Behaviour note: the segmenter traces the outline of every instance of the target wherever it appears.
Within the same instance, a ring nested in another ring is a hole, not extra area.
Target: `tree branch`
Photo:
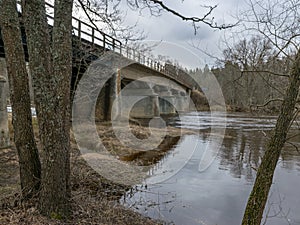
[[[185,21],[190,21],[192,22],[195,29],[196,31],[197,27],[196,28],[195,23],[197,23],[201,22],[207,25],[212,28],[216,29],[220,29],[220,30],[224,29],[231,28],[237,25],[237,23],[235,24],[225,24],[219,25],[212,19],[214,18],[210,19],[208,17],[217,6],[218,5],[212,6],[208,6],[208,12],[202,17],[201,18],[197,17],[188,17],[183,15],[177,11],[167,6],[160,0],[149,0],[153,3],[158,5],[163,9],[168,12],[180,18]]]
[[[271,103],[271,102],[280,101],[281,101],[282,103],[283,99],[275,98],[277,99],[271,99],[264,103],[265,104],[260,105],[251,105],[250,108],[254,107],[255,106],[257,109],[260,108],[264,107]]]
[[[137,24],[130,26],[122,26],[121,23],[123,22],[121,17],[123,17],[122,12],[117,9],[119,3],[113,5],[113,13],[108,13],[108,2],[101,3],[105,5],[103,10],[99,5],[91,5],[90,1],[78,0],[78,7],[82,8],[82,9],[90,23],[94,26],[96,30],[102,33],[105,32],[103,29],[99,29],[96,22],[102,22],[108,27],[110,35],[114,36],[125,41],[126,45],[128,41],[132,42],[141,40],[145,39],[146,36],[144,32],[136,29]],[[93,14],[97,19],[91,18]]]
[[[283,74],[274,72],[267,70],[261,70],[257,69],[259,70],[245,70],[240,73],[244,73],[242,74],[247,73],[267,73],[275,76],[288,77],[290,76],[287,74]]]

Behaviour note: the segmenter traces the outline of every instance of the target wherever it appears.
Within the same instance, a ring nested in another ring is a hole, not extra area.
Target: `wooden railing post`
[[[80,20],[76,20],[78,21],[78,36],[80,42],[81,40],[81,21]]]
[[[102,40],[104,51],[108,47],[112,46],[112,51],[117,51],[116,48],[119,48],[119,52],[129,59],[135,60],[139,63],[149,67],[160,72],[164,73],[165,75],[170,76],[178,80],[182,80],[178,73],[176,73],[176,68],[175,71],[166,68],[166,63],[159,64],[161,63],[154,61],[137,51],[126,46],[122,46],[122,43],[118,40],[106,34],[94,27],[72,16],[72,22],[78,22],[77,30],[79,43],[86,36],[91,37],[91,43],[93,46],[96,44],[101,46],[101,42]],[[46,3],[46,6],[52,9],[54,8],[52,4]],[[48,12],[47,17],[48,19],[52,20],[54,19]],[[91,29],[91,33],[87,33],[86,28]],[[103,39],[101,39],[99,35],[102,35]],[[74,31],[76,26],[74,23]],[[121,52],[125,50],[127,52]]]
[[[106,35],[105,34],[101,34],[103,35],[103,47],[105,50],[106,46]]]
[[[94,28],[92,28],[92,45],[94,45],[94,32],[95,32]]]

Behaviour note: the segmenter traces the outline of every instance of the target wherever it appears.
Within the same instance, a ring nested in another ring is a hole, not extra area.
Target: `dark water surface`
[[[246,114],[227,114],[227,125],[225,137],[215,159],[207,170],[199,172],[198,168],[202,155],[208,144],[215,140],[208,138],[211,126],[222,127],[225,123],[222,117],[215,116],[212,120],[210,113],[190,113],[183,116],[180,121],[173,121],[174,126],[193,129],[199,131],[199,135],[186,135],[182,137],[175,147],[155,168],[153,172],[153,177],[146,180],[145,184],[135,186],[136,192],[127,194],[121,201],[128,207],[130,207],[147,216],[165,221],[166,224],[189,225],[199,224],[208,225],[236,225],[240,224],[245,206],[256,175],[255,169],[259,164],[264,151],[265,144],[276,121],[276,117],[267,116],[259,117]],[[277,166],[263,221],[269,225],[300,224],[300,154],[294,146],[300,147],[300,136],[289,139],[290,144],[286,144]],[[175,175],[168,179],[156,184],[149,185],[156,174],[164,174],[164,169],[181,168]],[[289,136],[295,136],[300,131],[295,123]],[[185,157],[190,154],[191,158]],[[194,153],[191,149],[195,149]]]

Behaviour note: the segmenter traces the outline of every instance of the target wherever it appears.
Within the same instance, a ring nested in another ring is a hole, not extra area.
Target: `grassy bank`
[[[43,225],[46,224],[50,225],[65,224],[121,224],[146,224],[144,225],[161,224],[157,221],[154,221],[128,209],[119,204],[118,199],[131,187],[115,184],[104,178],[90,168],[82,158],[73,137],[71,145],[71,178],[72,196],[71,200],[72,210],[72,215],[70,219],[66,221],[51,219],[41,216],[37,209],[37,198],[31,201],[26,203],[21,202],[20,197],[20,185],[17,152],[13,144],[10,148],[0,149],[0,224],[14,224],[18,225],[25,224]],[[100,135],[105,136],[105,142],[107,146],[114,146],[117,144],[114,137],[106,124],[101,124],[98,128]],[[142,128],[137,127],[133,128],[142,135],[147,136],[147,132]],[[132,158],[137,158],[138,153],[127,149],[127,156],[136,155]],[[10,131],[12,136],[12,129],[10,125]]]
[[[37,209],[37,199],[34,199],[30,202],[22,203],[20,199],[20,185],[17,152],[13,144],[10,148],[0,149],[0,224],[26,224],[42,225],[47,224],[51,225],[62,224],[98,224],[121,224],[142,225],[162,224],[158,221],[152,220],[124,207],[118,203],[118,199],[127,191],[132,187],[116,184],[106,179],[94,171],[81,156],[81,154],[77,147],[75,138],[71,136],[71,178],[72,196],[71,200],[72,210],[72,217],[67,221],[63,221],[52,218],[52,219],[47,218],[40,215]],[[115,136],[112,128],[109,123],[102,123],[97,125],[98,134],[101,138],[103,144],[119,159],[127,163],[132,163],[140,165],[150,165],[155,163],[163,157],[174,144],[175,146],[183,133],[190,133],[190,131],[169,127],[167,131],[167,135],[163,142],[153,151],[141,151],[124,146],[119,141]],[[149,136],[149,129],[136,125],[131,125],[131,131],[137,138],[144,139]],[[36,137],[38,136],[36,120],[34,126]],[[10,134],[13,135],[12,127],[10,123]],[[161,132],[160,128],[153,131],[156,132]],[[37,143],[40,141],[36,139]]]

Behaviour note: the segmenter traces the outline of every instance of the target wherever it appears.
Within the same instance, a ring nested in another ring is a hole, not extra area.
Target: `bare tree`
[[[80,7],[85,13],[89,21],[99,30],[107,32],[123,41],[131,46],[136,47],[142,50],[150,48],[144,45],[136,45],[136,41],[142,40],[146,38],[145,31],[137,29],[137,23],[130,26],[124,25],[124,19],[127,14],[120,10],[121,0],[101,1],[103,0],[75,0],[75,6]],[[154,16],[160,16],[164,12],[169,13],[183,20],[192,24],[196,34],[200,24],[204,24],[214,29],[220,29],[220,30],[233,27],[238,23],[232,24],[218,24],[213,15],[212,14],[217,5],[210,6],[205,5],[200,8],[204,11],[203,16],[188,16],[181,13],[179,9],[174,9],[170,7],[162,1],[154,0],[147,1],[145,0],[125,0],[125,1],[131,10],[138,11],[141,15],[147,10]]]
[[[10,91],[10,96],[12,107],[12,122],[14,130],[14,140],[17,150],[19,159],[21,187],[23,198],[27,199],[27,198],[38,193],[40,185],[41,171],[41,167],[37,147],[35,142],[32,124],[31,108],[29,91],[28,76],[26,68],[25,59],[21,36],[20,24],[16,7],[16,0],[4,0],[0,2],[0,22],[2,30],[2,35],[5,46],[5,57],[6,57]]]
[[[88,0],[76,0],[74,6],[79,11],[83,10],[87,20],[99,31],[104,32],[113,36],[124,42],[127,44],[142,40],[146,38],[144,31],[137,29],[137,24],[129,25],[124,25],[124,19],[127,15],[120,8],[120,1],[109,1],[111,2],[106,1]]]
[[[251,32],[255,32],[267,39],[272,45],[272,47],[277,49],[277,55],[284,55],[289,58],[294,53],[298,51],[300,42],[300,29],[298,25],[299,15],[299,8],[300,4],[299,0],[292,0],[284,1],[280,0],[270,1],[258,1],[248,0],[249,10],[242,12],[239,18],[239,20],[243,21],[244,29]]]
[[[22,0],[22,7],[25,19],[25,26],[26,30],[29,55],[29,65],[33,80],[35,102],[39,127],[40,138],[42,147],[42,174],[40,200],[40,209],[43,214],[55,217],[67,217],[70,213],[70,186],[69,182],[70,170],[69,156],[70,144],[70,80],[72,72],[72,40],[71,36],[72,24],[72,12],[73,0],[55,0],[54,7],[55,12],[53,29],[50,36],[47,21],[44,0]]]
[[[248,40],[244,39],[240,41],[232,47],[229,47],[223,51],[225,61],[230,61],[239,65],[241,69],[246,71],[252,69],[252,70],[256,69],[258,70],[261,65],[272,55],[272,47],[269,41],[266,39],[260,36],[255,36]]]
[[[149,9],[152,15],[160,15],[162,11],[164,11],[170,13],[175,16],[178,17],[183,20],[189,22],[191,22],[195,30],[195,33],[199,28],[199,24],[205,24],[210,27],[214,29],[221,29],[219,30],[230,28],[236,25],[237,24],[218,24],[215,20],[215,19],[212,15],[213,10],[217,7],[217,5],[207,6],[203,6],[204,11],[203,16],[187,16],[181,13],[180,10],[174,9],[168,6],[167,4],[160,0],[148,0],[150,1],[142,0],[127,0],[127,4],[133,9],[139,9],[143,10],[145,8]]]
[[[70,213],[70,147],[70,80],[72,72],[72,12],[73,0],[54,0],[54,24],[51,33],[48,26],[45,5],[45,0],[22,0],[22,11],[26,33],[29,56],[29,65],[33,81],[35,106],[36,106],[41,144],[42,173],[41,180],[40,202],[39,207],[42,214],[56,218],[61,218],[68,217]],[[139,8],[141,3],[153,12],[157,9],[158,11],[165,10],[186,21],[192,22],[196,30],[196,24],[203,23],[213,28],[222,29],[232,26],[217,25],[210,15],[215,6],[207,8],[207,13],[202,17],[187,17],[168,7],[160,1],[153,0],[147,1],[142,0],[136,1],[128,0],[128,4],[136,3],[135,7]],[[12,29],[7,29],[7,37],[12,37],[16,42],[20,42],[20,38],[14,37],[21,34]],[[11,52],[20,51],[20,45],[14,49],[10,41],[6,47],[9,57]],[[14,65],[24,65],[25,61],[23,57],[15,57]],[[19,118],[28,115],[28,105],[24,105],[24,112],[20,112]],[[7,14],[17,1],[5,0],[10,3]],[[11,14],[15,27],[17,22],[15,14]],[[19,70],[15,68],[17,73],[24,74],[23,67]],[[16,142],[20,141],[22,137],[16,136]],[[20,97],[14,90],[14,97]],[[24,87],[24,94],[28,93]],[[26,121],[29,125],[30,118]],[[22,56],[21,51],[17,55]],[[13,89],[19,87],[13,85]],[[26,79],[21,81],[26,83]],[[28,136],[30,141],[32,137]]]
[[[256,179],[246,207],[242,223],[244,225],[260,225],[267,200],[270,188],[271,187],[274,173],[283,146],[286,141],[288,131],[295,116],[295,107],[299,91],[300,81],[300,51],[298,47],[300,31],[298,24],[299,18],[299,7],[300,1],[296,0],[284,1],[279,0],[274,2],[268,1],[265,2],[259,1],[254,2],[250,0],[249,3],[251,10],[244,14],[244,18],[247,23],[247,28],[257,32],[267,37],[277,50],[277,55],[281,54],[291,58],[291,52],[296,52],[296,56],[293,60],[293,65],[290,72],[289,83],[281,108],[274,132],[268,144],[260,166],[258,170]]]
[[[281,150],[285,143],[288,131],[293,120],[295,115],[294,111],[299,91],[300,81],[300,52],[298,52],[294,65],[291,71],[290,84],[287,90],[276,125],[274,133],[269,141],[263,158],[258,170],[256,179],[246,207],[244,215],[242,224],[249,225],[249,224],[258,225],[260,224],[268,197],[269,191],[272,184],[273,177],[276,166],[281,153]]]
[[[282,99],[286,88],[284,84],[288,85],[288,75],[290,67],[290,59],[284,56],[279,57],[275,48],[268,39],[260,35],[253,35],[248,40],[245,38],[235,44],[226,43],[227,48],[223,52],[223,58],[218,60],[218,72],[217,77],[221,84],[227,102],[232,102],[239,103],[239,107],[247,108],[251,110],[255,108],[263,108],[267,107],[273,109],[277,109],[279,105],[277,100]],[[227,93],[235,89],[238,90],[239,95],[233,94],[227,95]],[[238,73],[234,72],[239,69]]]

